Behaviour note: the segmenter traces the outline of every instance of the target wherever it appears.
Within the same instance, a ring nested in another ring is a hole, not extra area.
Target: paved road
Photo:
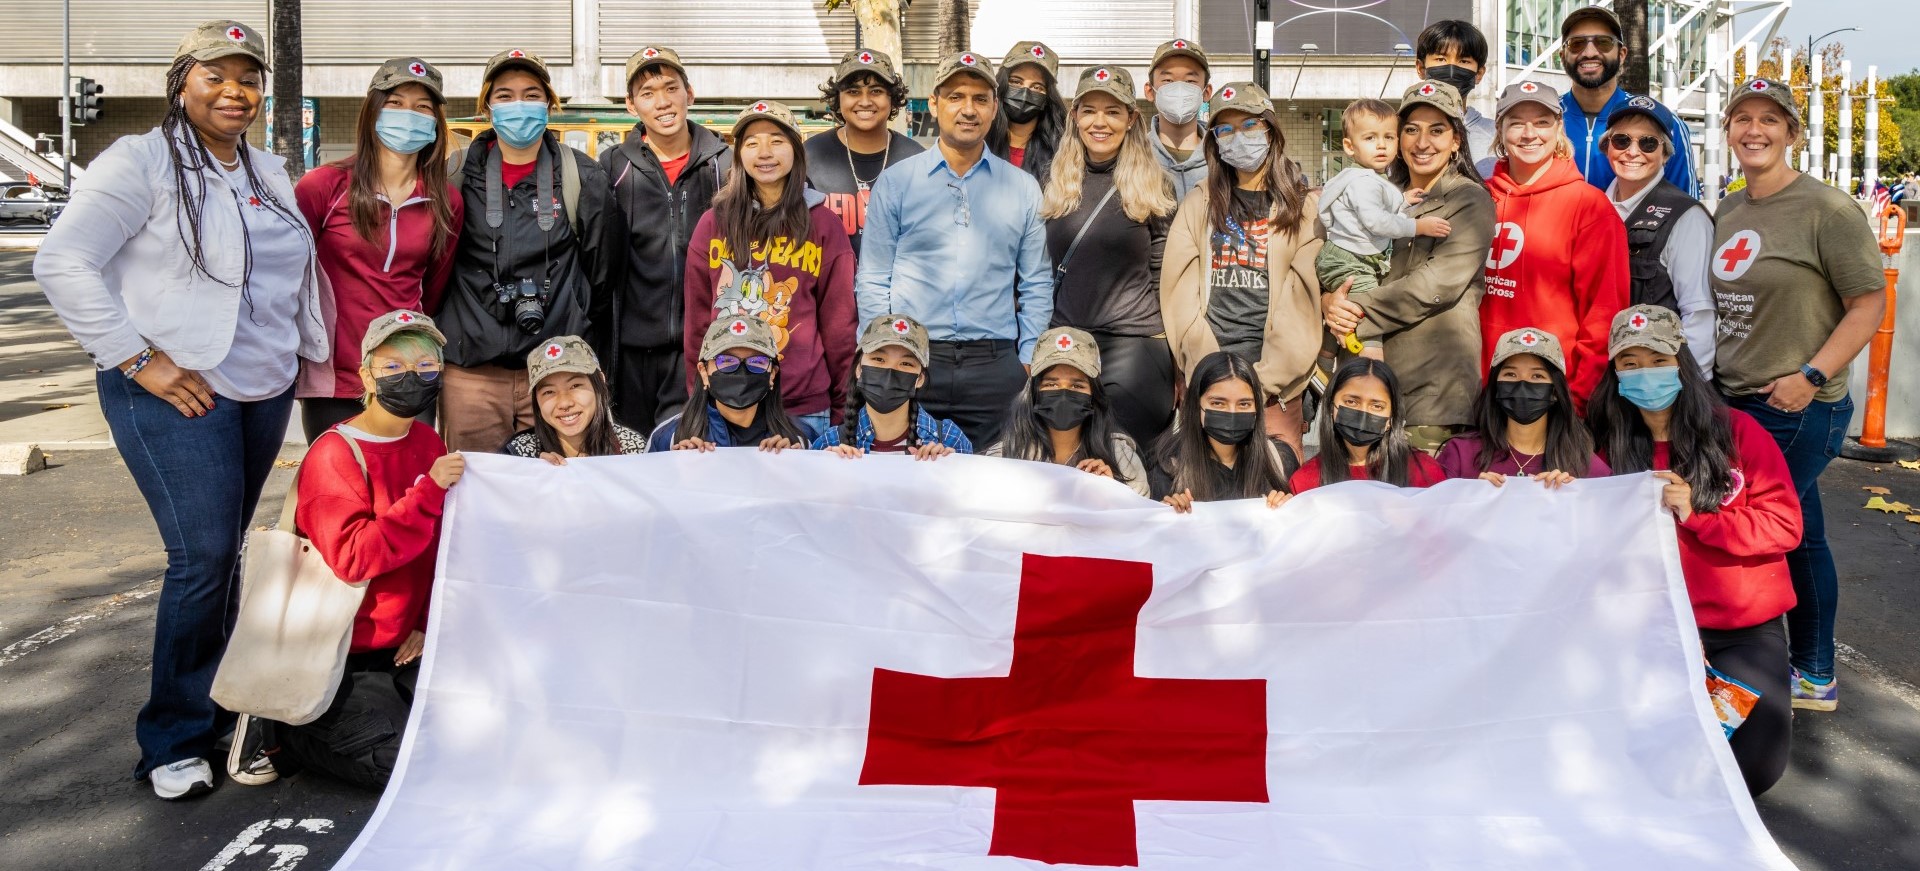
[[[182,804],[161,803],[132,779],[131,721],[144,695],[157,577],[165,567],[157,534],[117,454],[98,450],[56,452],[52,470],[24,478],[0,478],[0,868],[4,871],[197,871],[318,871],[329,867],[363,825],[376,796],[307,775],[256,789],[227,784],[203,800]],[[1920,524],[1859,509],[1868,497],[1862,486],[1887,486],[1896,498],[1920,506],[1920,472],[1841,461],[1822,484],[1844,588],[1839,636],[1852,652],[1842,666],[1843,705],[1839,713],[1800,715],[1792,769],[1758,804],[1774,835],[1805,871],[1920,869],[1920,690],[1920,573]],[[0,330],[49,331],[46,311],[34,311],[17,256],[0,253]],[[23,364],[10,339],[0,343],[0,392],[21,380]],[[291,472],[281,468],[270,483],[258,517],[273,518]],[[75,352],[44,349],[28,353],[74,365]],[[291,445],[283,457],[291,465],[301,449]]]

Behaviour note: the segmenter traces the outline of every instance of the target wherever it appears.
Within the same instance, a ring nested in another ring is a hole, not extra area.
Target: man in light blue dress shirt
[[[1033,177],[986,151],[984,138],[999,107],[994,72],[985,56],[966,51],[947,58],[938,69],[931,104],[940,129],[937,146],[885,169],[871,192],[856,282],[857,302],[862,322],[889,313],[904,314],[927,326],[933,358],[918,400],[937,419],[951,419],[981,448],[995,443],[1013,399],[1026,385],[1026,367],[1038,336],[1048,327],[1053,299],[1052,269],[1040,209],[1042,192]]]

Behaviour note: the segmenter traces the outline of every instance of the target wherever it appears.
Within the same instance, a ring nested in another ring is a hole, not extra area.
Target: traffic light
[[[74,86],[74,96],[71,111],[73,125],[83,125],[99,120],[101,113],[101,95],[104,91],[104,87],[91,78],[79,77]]]

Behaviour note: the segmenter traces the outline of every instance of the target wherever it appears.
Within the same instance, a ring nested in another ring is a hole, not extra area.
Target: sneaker
[[[1831,712],[1837,710],[1837,677],[1824,684],[1812,681],[1796,668],[1790,667],[1792,708]]]
[[[256,786],[273,783],[279,775],[270,758],[266,744],[267,723],[257,720],[249,714],[239,714],[227,759],[228,778],[241,785]]]
[[[154,769],[149,774],[149,779],[157,796],[167,800],[176,800],[210,793],[214,787],[212,768],[205,758],[192,758],[174,762]]]

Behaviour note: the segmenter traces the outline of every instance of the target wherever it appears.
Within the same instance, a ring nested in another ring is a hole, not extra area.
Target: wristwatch
[[[1803,364],[1798,370],[1816,389],[1826,386],[1829,380],[1827,376],[1810,364]]]

